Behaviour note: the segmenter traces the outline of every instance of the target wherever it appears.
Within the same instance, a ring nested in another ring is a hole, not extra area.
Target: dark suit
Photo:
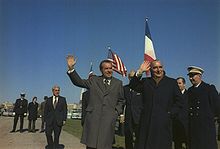
[[[204,82],[200,82],[202,83],[197,87],[193,87],[193,86],[188,89],[189,109],[189,148],[192,149],[217,149],[218,147],[217,148],[216,132],[214,119],[215,115],[219,115],[219,100],[218,93],[214,85],[210,85]]]
[[[64,97],[58,96],[58,101],[55,109],[54,110],[53,101],[53,96],[51,96],[51,97],[47,99],[45,105],[44,114],[46,125],[46,131],[45,129],[47,139],[48,147],[50,149],[57,149],[59,145],[59,138],[63,124],[63,121],[66,121],[67,115],[67,105],[66,100]],[[52,137],[52,132],[54,131],[54,141]]]
[[[133,149],[136,145],[136,141],[138,140],[139,122],[142,109],[142,94],[135,91],[131,89],[130,89],[129,85],[125,85],[127,86],[124,86],[124,95],[126,103],[125,114],[125,145],[126,149]],[[135,135],[135,141],[133,138],[133,132]],[[134,142],[134,146],[133,144]]]
[[[124,103],[124,95],[123,90],[122,81],[119,80],[113,77],[111,79],[110,85],[105,87],[102,76],[93,76],[89,79],[85,80],[80,78],[76,71],[71,72],[73,73],[68,74],[73,84],[77,86],[89,89],[89,100],[88,105],[86,109],[85,121],[83,127],[81,142],[89,147],[100,149],[112,149],[112,144],[114,136],[114,132],[116,120],[119,114],[122,113],[122,107]]]
[[[13,130],[11,131],[15,131],[16,129],[18,119],[20,116],[20,132],[24,131],[23,130],[23,129],[24,113],[28,113],[27,112],[28,101],[26,99],[22,99],[20,98],[16,100],[14,108],[15,115],[14,119]]]
[[[186,89],[182,95],[183,97],[183,106],[178,115],[173,121],[173,137],[175,148],[176,149],[182,149],[182,144],[185,143],[187,147],[187,142],[188,126],[188,96],[187,91]]]
[[[140,133],[138,143],[138,149],[172,149],[172,117],[175,117],[178,113],[182,106],[182,96],[176,81],[177,80],[164,76],[157,85],[153,78],[143,78],[141,81],[139,77],[134,76],[130,82],[131,87],[138,92],[141,92],[143,96],[143,108],[140,120]]]

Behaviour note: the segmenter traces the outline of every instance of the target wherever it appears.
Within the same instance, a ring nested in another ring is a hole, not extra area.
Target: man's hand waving
[[[73,55],[67,55],[66,59],[67,61],[67,65],[69,70],[73,70],[74,68],[75,63],[76,65],[76,60]]]

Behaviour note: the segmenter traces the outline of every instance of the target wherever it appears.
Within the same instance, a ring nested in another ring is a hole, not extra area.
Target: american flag
[[[148,25],[148,19],[146,19],[146,23],[145,34],[145,49],[144,56],[144,60],[147,61],[151,62],[156,59],[156,56],[154,50],[153,44],[150,32]]]
[[[124,77],[127,75],[127,70],[120,57],[109,48],[111,47],[107,48],[109,49],[108,56],[108,60],[112,61],[113,66],[113,70],[120,74]]]

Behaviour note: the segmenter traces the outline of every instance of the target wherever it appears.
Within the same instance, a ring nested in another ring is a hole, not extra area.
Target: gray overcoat
[[[88,105],[85,111],[86,111],[85,121],[83,127],[81,142],[89,147],[100,149],[112,149],[112,145],[113,141],[116,120],[119,114],[122,113],[122,107],[124,103],[124,95],[123,90],[122,81],[119,80],[113,77],[111,79],[110,86],[106,89],[105,85],[104,85],[102,76],[93,76],[87,80],[81,79],[75,70],[68,74],[73,84],[79,87],[86,88],[90,90],[89,95],[89,100]]]

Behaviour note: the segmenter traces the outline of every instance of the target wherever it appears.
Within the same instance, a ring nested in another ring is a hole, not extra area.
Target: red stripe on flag
[[[155,60],[155,59],[150,56],[146,54],[144,54],[144,60],[147,61],[151,62]]]
[[[112,53],[108,56],[112,56],[107,58],[112,61],[113,70],[120,74],[124,77],[126,76],[127,71],[125,66],[119,56],[111,51],[110,49],[109,52]]]

